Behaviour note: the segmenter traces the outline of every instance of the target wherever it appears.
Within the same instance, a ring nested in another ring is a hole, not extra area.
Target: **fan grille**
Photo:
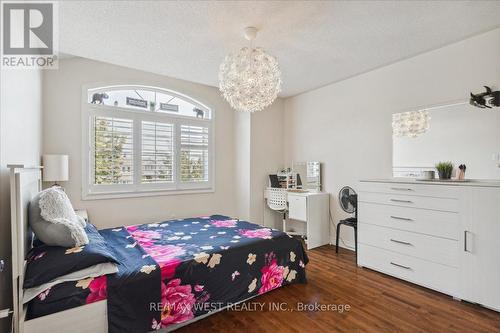
[[[347,186],[345,186],[340,190],[339,195],[339,202],[341,207],[345,212],[350,213],[350,214],[355,212],[356,208],[352,201],[352,196],[356,196],[356,192],[351,187]]]

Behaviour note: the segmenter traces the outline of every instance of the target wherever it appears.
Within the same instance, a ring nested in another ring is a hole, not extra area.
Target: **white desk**
[[[288,212],[288,219],[284,224],[284,232],[291,234],[297,234],[304,235],[307,239],[307,248],[310,249],[325,245],[330,243],[329,203],[329,193],[321,192],[287,192]],[[288,221],[297,224],[305,224],[302,228],[305,232],[291,232],[287,229]],[[268,197],[266,189],[264,198]]]

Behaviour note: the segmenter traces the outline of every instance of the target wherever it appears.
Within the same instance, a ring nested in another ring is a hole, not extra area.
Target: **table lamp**
[[[53,186],[61,186],[56,183],[59,181],[68,181],[69,177],[68,155],[48,154],[43,155],[43,181],[50,182],[54,182]]]

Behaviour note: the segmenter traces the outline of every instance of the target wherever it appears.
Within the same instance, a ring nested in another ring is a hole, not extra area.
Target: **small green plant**
[[[453,169],[454,168],[453,163],[448,161],[449,162],[441,162],[437,163],[435,167],[436,167],[437,171],[438,171],[439,179],[450,179],[452,175]]]
[[[156,106],[156,102],[152,101],[150,101],[149,104],[150,110],[153,111],[154,111]]]

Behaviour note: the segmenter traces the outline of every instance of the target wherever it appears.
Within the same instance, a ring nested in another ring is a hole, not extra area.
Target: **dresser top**
[[[388,178],[386,179],[365,179],[360,181],[363,182],[386,183],[409,184],[434,185],[459,186],[487,187],[500,187],[500,180],[472,180],[472,179],[464,181],[442,181],[437,179],[435,180],[419,180],[408,178]]]

